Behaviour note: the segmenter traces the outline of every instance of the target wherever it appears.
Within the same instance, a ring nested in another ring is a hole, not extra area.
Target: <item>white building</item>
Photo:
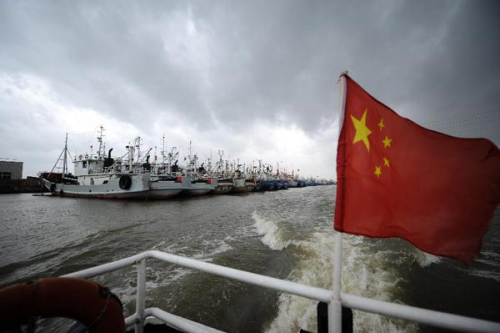
[[[17,180],[22,179],[23,171],[23,162],[5,161],[0,161],[0,180]]]

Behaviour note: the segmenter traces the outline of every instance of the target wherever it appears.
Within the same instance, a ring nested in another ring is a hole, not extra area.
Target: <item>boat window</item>
[[[82,167],[85,168],[87,167],[87,162],[85,161],[82,162]]]

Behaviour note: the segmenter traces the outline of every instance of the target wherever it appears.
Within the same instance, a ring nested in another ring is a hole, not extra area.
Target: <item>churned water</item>
[[[122,258],[147,250],[154,249],[213,263],[323,288],[332,288],[334,236],[333,225],[335,186],[321,186],[242,195],[212,196],[153,202],[138,202],[39,197],[28,194],[0,196],[0,286],[43,277],[57,276]],[[500,321],[500,213],[497,209],[489,231],[485,236],[482,254],[474,264],[467,266],[449,259],[442,259],[421,252],[405,241],[397,239],[384,240],[344,235],[343,250],[342,291],[351,294],[493,320]],[[149,260],[147,271],[147,307],[160,307],[167,311],[228,332],[297,332],[299,328],[316,331],[316,302],[248,285],[181,267]],[[438,330],[408,322],[354,311],[355,332],[433,332]],[[135,311],[136,270],[132,267],[99,277],[96,281],[109,287],[121,298],[128,316]],[[63,321],[41,323],[41,330],[64,333],[67,326]]]

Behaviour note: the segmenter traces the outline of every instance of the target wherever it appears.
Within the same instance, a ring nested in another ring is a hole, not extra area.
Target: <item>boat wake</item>
[[[259,216],[257,212],[253,211],[252,217],[255,221],[254,227],[257,229],[258,234],[263,235],[261,239],[262,243],[274,250],[283,250],[291,244],[291,240],[287,236],[286,232],[283,228],[279,228],[277,224],[270,219],[263,218]]]
[[[416,248],[414,248],[414,253],[416,262],[418,263],[420,267],[427,267],[431,265],[432,264],[436,264],[442,261],[442,258],[439,257],[431,254],[426,253],[421,251]]]
[[[377,244],[362,237],[343,235],[343,250],[342,291],[351,294],[374,298],[380,300],[401,303],[403,291],[400,285],[401,277],[393,263],[395,255],[405,257],[408,261],[410,254],[403,250],[390,250],[380,251],[375,248]],[[331,225],[324,225],[320,229],[316,227],[305,239],[297,234],[296,240],[286,226],[261,217],[255,211],[252,216],[255,221],[255,227],[258,233],[263,236],[260,241],[273,250],[292,250],[298,259],[298,263],[286,279],[299,283],[329,289],[333,288],[333,258],[335,242],[333,229]],[[282,293],[279,298],[278,314],[267,327],[266,332],[271,333],[297,331],[301,328],[310,331],[317,331],[316,314],[317,302],[300,297]],[[355,331],[360,332],[386,331],[395,332],[415,332],[419,330],[416,324],[354,310],[354,323]],[[421,257],[420,264],[425,265],[432,263],[434,259],[429,255],[417,255],[415,260]]]

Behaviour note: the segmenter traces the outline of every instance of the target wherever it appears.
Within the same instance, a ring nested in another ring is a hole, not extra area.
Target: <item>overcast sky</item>
[[[224,158],[249,163],[256,159],[300,170],[301,175],[334,178],[339,114],[339,74],[344,70],[375,97],[402,115],[424,126],[449,134],[468,137],[487,137],[500,146],[500,1],[494,1],[245,1],[5,1],[0,1],[0,160],[13,159],[24,162],[24,178],[52,168],[64,145],[65,133],[69,133],[69,149],[74,154],[90,152],[90,145],[97,146],[96,136],[100,125],[104,125],[106,146],[119,156],[125,153],[125,145],[139,135],[143,140],[143,151],[156,146],[158,155],[164,134],[167,146],[176,146],[186,156],[190,140],[201,159],[225,150]]]

